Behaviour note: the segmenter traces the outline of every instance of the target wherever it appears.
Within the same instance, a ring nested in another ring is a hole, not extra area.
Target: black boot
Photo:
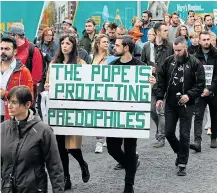
[[[66,176],[64,180],[65,184],[64,190],[68,190],[71,189],[72,184],[70,180],[70,176]]]
[[[87,183],[89,181],[90,175],[88,167],[88,165],[85,161],[84,163],[81,167],[82,175],[82,179],[84,183]]]
[[[195,141],[195,143],[194,144],[190,144],[190,149],[195,150],[197,152],[201,152],[201,141]]]
[[[125,184],[125,188],[123,193],[134,193],[134,190],[133,185],[129,184]]]
[[[211,148],[217,148],[217,142],[215,138],[211,139],[210,149]]]
[[[119,162],[114,168],[114,170],[120,170],[124,169],[124,168]]]

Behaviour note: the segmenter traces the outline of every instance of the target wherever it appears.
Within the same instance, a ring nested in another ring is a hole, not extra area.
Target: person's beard
[[[210,49],[211,44],[207,44],[204,46],[202,46],[202,49],[206,51],[208,54],[208,52]]]
[[[118,53],[114,51],[114,55],[118,57],[120,57],[124,55],[124,52],[122,52]]]
[[[186,49],[183,55],[184,56],[175,56],[175,61],[178,63],[183,64],[187,56],[187,52]]]
[[[143,25],[147,25],[149,22],[149,20],[142,20]]]
[[[214,25],[211,24],[206,25],[210,28]]]
[[[89,30],[85,32],[87,32],[87,34],[93,34],[94,30],[93,31]]]
[[[13,58],[12,54],[11,57],[9,54],[9,56],[5,54],[1,54],[1,61],[8,61],[12,59]]]

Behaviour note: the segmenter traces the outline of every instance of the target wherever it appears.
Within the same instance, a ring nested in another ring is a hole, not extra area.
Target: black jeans
[[[195,105],[179,106],[173,106],[167,103],[166,102],[165,109],[165,131],[166,137],[172,148],[174,152],[178,154],[179,155],[178,159],[179,157],[178,163],[184,165],[188,164],[189,152],[190,136],[191,124],[193,113],[193,106]],[[178,140],[175,134],[176,130],[176,126],[179,119],[180,121],[180,140]]]
[[[125,183],[128,184],[134,185],[134,183],[136,171],[137,160],[136,155],[137,139],[135,138],[114,138],[108,137],[107,140],[107,145],[108,153],[119,163],[124,166],[126,172],[125,179]],[[124,153],[121,149],[121,146],[123,142],[124,139]]]
[[[196,141],[200,141],[202,140],[201,135],[202,137],[202,129],[204,114],[206,106],[209,105],[211,121],[211,129],[212,135],[211,133],[211,138],[216,139],[217,137],[217,95],[216,95],[212,97],[201,97],[196,100],[195,105],[195,112],[194,129],[194,140]]]

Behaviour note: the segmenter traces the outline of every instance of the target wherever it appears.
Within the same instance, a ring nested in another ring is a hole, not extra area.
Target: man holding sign
[[[108,151],[119,163],[123,165],[126,170],[126,174],[125,183],[126,181],[125,193],[132,193],[137,164],[136,151],[136,138],[149,138],[150,122],[151,96],[151,85],[156,82],[155,78],[151,76],[151,67],[146,65],[133,57],[131,54],[135,46],[134,42],[130,36],[125,36],[116,40],[114,52],[121,57],[110,64],[112,65],[90,65],[68,64],[52,64],[50,68],[50,79],[48,121],[49,125],[54,129],[55,134],[60,135],[74,135],[97,136],[107,136]],[[125,154],[121,150],[121,146],[124,138],[128,138],[124,140]]]
[[[133,185],[134,185],[135,174],[137,169],[137,165],[138,159],[136,156],[136,152],[137,140],[136,138],[118,138],[108,137],[107,139],[107,143],[108,153],[119,163],[124,167],[126,172],[125,179],[125,186],[124,193],[134,193]],[[114,51],[114,55],[121,57],[117,59],[110,63],[110,65],[120,65],[127,66],[144,65],[146,64],[142,62],[132,56],[133,51],[135,47],[135,43],[133,39],[129,36],[125,35],[127,36],[119,37],[117,38],[115,44]],[[150,84],[151,83],[155,83],[156,82],[155,78],[152,75],[149,79]],[[124,139],[124,150],[125,152],[122,151],[121,146],[123,142]]]
[[[217,140],[216,142],[217,134],[217,50],[211,46],[211,40],[209,32],[202,32],[199,37],[199,41],[200,47],[199,52],[197,52],[195,56],[201,61],[204,66],[206,74],[206,87],[203,92],[201,96],[196,101],[196,108],[194,124],[194,133],[195,143],[190,145],[190,148],[196,151],[197,152],[201,152],[202,129],[202,125],[204,114],[207,104],[208,104],[210,109],[211,123],[211,143],[210,147],[213,148],[217,148]]]

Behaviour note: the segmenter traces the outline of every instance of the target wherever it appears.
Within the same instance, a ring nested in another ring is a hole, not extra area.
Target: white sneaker
[[[107,147],[107,144],[106,139],[103,144],[103,147]]]
[[[99,142],[97,142],[96,145],[95,153],[102,153],[103,151],[103,144]]]
[[[207,135],[211,135],[212,133],[211,132],[211,128],[208,128],[207,133]]]

